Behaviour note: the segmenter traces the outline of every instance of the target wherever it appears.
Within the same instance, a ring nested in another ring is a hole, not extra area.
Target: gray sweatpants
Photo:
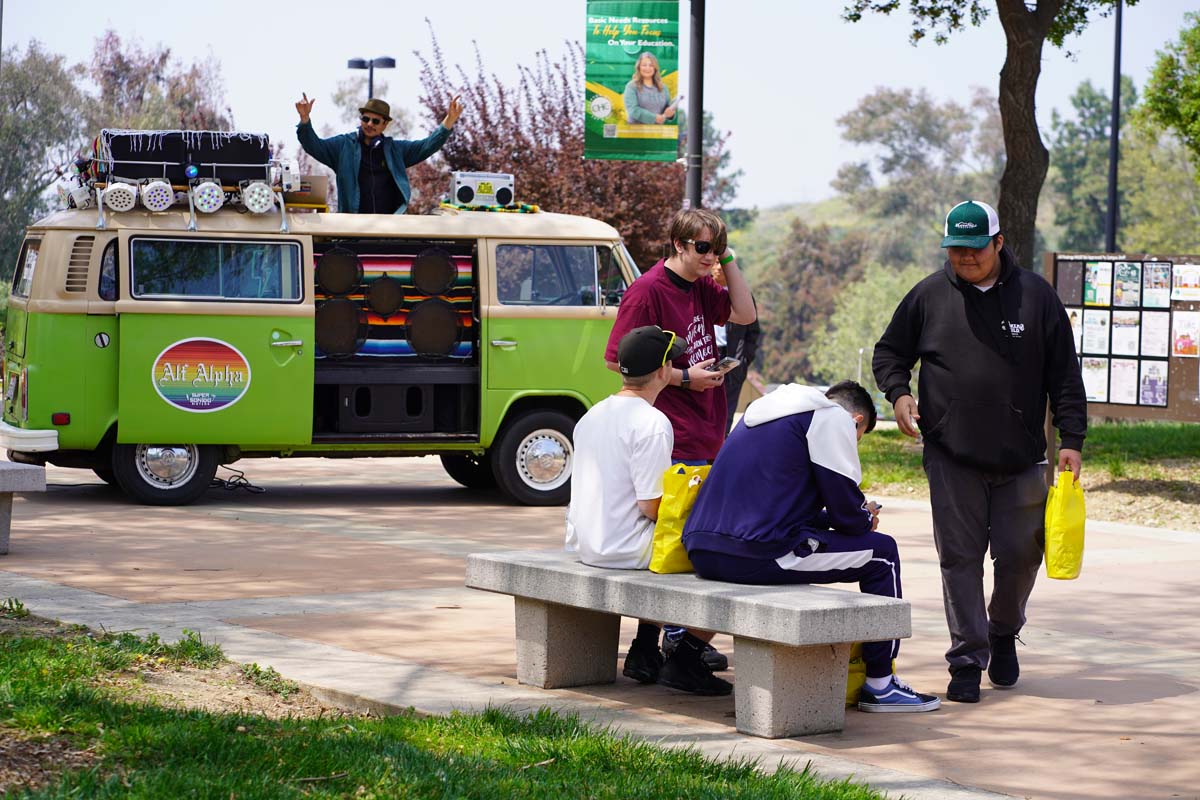
[[[924,448],[923,462],[930,488],[935,543],[940,561],[944,604],[952,645],[945,655],[951,668],[968,665],[986,668],[989,658],[988,634],[1003,636],[1018,634],[1026,621],[1025,608],[1042,561],[1044,542],[1044,512],[1047,489],[1045,465],[1035,465],[1015,475],[984,472],[953,459],[945,450],[927,441]],[[993,564],[993,591],[985,610],[983,560],[989,548]]]

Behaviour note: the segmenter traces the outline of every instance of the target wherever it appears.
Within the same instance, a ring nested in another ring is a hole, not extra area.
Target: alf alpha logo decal
[[[203,413],[217,411],[230,407],[244,396],[251,383],[251,370],[248,361],[238,349],[223,341],[206,338],[192,338],[178,341],[166,347],[155,360],[152,369],[152,382],[158,395],[169,404],[186,412]]]

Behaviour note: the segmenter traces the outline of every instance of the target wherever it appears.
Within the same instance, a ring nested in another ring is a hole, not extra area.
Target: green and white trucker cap
[[[994,208],[985,203],[971,200],[963,202],[953,207],[947,215],[945,222],[944,238],[941,244],[942,248],[957,246],[979,249],[987,246],[991,238],[1001,231],[998,215]]]

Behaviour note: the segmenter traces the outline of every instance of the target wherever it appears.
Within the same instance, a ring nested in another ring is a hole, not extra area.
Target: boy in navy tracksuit
[[[750,584],[816,584],[858,581],[863,592],[901,598],[900,563],[894,538],[876,531],[879,506],[867,503],[859,487],[861,472],[856,443],[876,425],[874,403],[864,388],[851,381],[842,381],[824,394],[812,387],[788,384],[752,403],[720,451],[685,526],[683,540],[696,572],[703,578]],[[893,675],[891,666],[900,646],[895,640],[863,643],[867,682],[860,695],[860,711],[932,711],[940,706],[938,697],[917,693]]]

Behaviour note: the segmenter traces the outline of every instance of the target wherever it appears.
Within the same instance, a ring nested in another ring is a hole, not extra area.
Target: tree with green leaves
[[[1085,80],[1070,98],[1073,114],[1067,117],[1054,110],[1052,116],[1050,188],[1054,191],[1055,223],[1063,228],[1057,248],[1064,251],[1087,252],[1102,252],[1105,245],[1111,116],[1111,100],[1109,95]],[[1122,75],[1121,92],[1121,108],[1126,110],[1121,123],[1122,140],[1128,127],[1126,123],[1138,100],[1131,79]],[[1118,196],[1119,220],[1126,220],[1128,213],[1125,188],[1128,184],[1128,173],[1124,170]],[[1121,150],[1128,150],[1127,143]]]
[[[932,271],[928,266],[912,265],[898,269],[873,263],[866,266],[860,278],[851,282],[837,295],[832,314],[812,335],[808,356],[814,378],[826,384],[857,376],[856,381],[872,386],[871,361],[875,343],[880,339],[890,320],[889,310],[895,309],[913,286]]]
[[[844,141],[873,149],[874,159],[843,164],[833,184],[855,207],[873,218],[871,239],[874,258],[890,263],[915,261],[927,255],[935,257],[941,222],[948,204],[964,198],[992,199],[1005,161],[995,96],[976,88],[969,108],[952,101],[938,102],[924,90],[880,88],[860,99],[854,108],[838,120]]]
[[[13,270],[26,225],[49,210],[47,192],[61,172],[69,166],[85,136],[84,119],[78,112],[86,100],[77,85],[82,69],[69,66],[63,57],[48,53],[34,40],[23,54],[15,47],[6,48],[0,68],[0,275],[6,283]]]
[[[102,128],[155,129],[228,130],[233,129],[233,115],[225,100],[219,64],[211,59],[186,65],[171,57],[170,49],[159,44],[145,50],[139,42],[121,39],[115,30],[108,29],[96,41],[88,73],[98,93],[90,107],[89,122],[97,133]]]
[[[1127,252],[1170,254],[1200,252],[1200,170],[1200,156],[1193,155],[1175,134],[1135,124],[1122,142],[1121,179],[1123,198],[1120,237],[1121,248]]]
[[[1001,180],[997,208],[1007,239],[1021,265],[1032,267],[1035,249],[1035,230],[1038,201],[1048,170],[1049,153],[1041,138],[1035,114],[1035,101],[1045,41],[1061,48],[1068,37],[1084,30],[1093,11],[1109,14],[1117,0],[993,0],[1006,40],[1006,59],[1000,74],[998,93],[1007,161]],[[987,0],[906,0],[913,21],[910,39],[915,45],[932,31],[935,42],[945,43],[952,34],[969,26],[980,26],[992,11]],[[868,13],[890,14],[901,7],[901,0],[850,0],[845,7],[843,18],[855,23]],[[1123,0],[1131,7],[1138,0]]]
[[[828,225],[810,226],[795,218],[775,262],[758,273],[754,287],[763,334],[760,345],[762,372],[770,381],[783,382],[808,379],[813,374],[809,354],[817,330],[821,328],[832,311],[837,297],[842,290],[861,275],[863,257],[867,247],[866,237],[856,231],[840,237]]]
[[[1194,162],[1200,167],[1200,11],[1187,14],[1188,25],[1180,33],[1179,39],[1160,53],[1144,93],[1144,114],[1147,121],[1158,128],[1171,130],[1191,153]]]

